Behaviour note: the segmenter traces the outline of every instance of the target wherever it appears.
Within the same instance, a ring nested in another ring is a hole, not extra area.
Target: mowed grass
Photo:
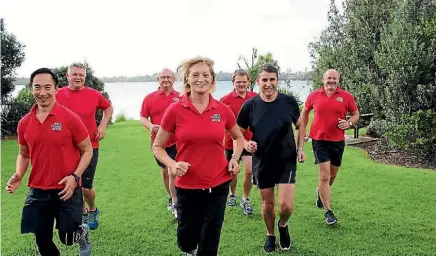
[[[294,247],[288,252],[277,251],[276,254],[287,255],[436,255],[436,211],[435,194],[436,172],[431,170],[413,169],[378,164],[369,159],[363,151],[355,148],[346,147],[343,164],[333,190],[333,208],[339,220],[338,226],[328,227],[323,220],[323,211],[315,207],[315,192],[318,178],[310,143],[306,143],[305,148],[309,158],[304,164],[298,164],[295,204],[295,210],[289,224]],[[176,244],[176,222],[166,207],[167,195],[162,183],[160,174],[150,149],[149,134],[136,120],[118,123],[107,129],[106,138],[101,142],[100,157],[96,178],[97,204],[101,211],[101,223],[99,228],[91,233],[93,245],[93,255],[182,255]],[[3,256],[38,255],[32,234],[20,235],[20,222],[22,207],[27,191],[27,176],[15,195],[8,195],[4,189],[7,180],[14,171],[17,151],[16,141],[2,141],[2,166],[1,239]],[[258,190],[254,187],[251,197],[254,209],[253,216],[245,216],[239,206],[232,209],[227,207],[219,251],[219,255],[264,255],[263,249],[265,229],[261,216],[261,207]],[[69,247],[61,245],[55,231],[54,239],[60,250],[62,255],[77,255],[77,246]],[[238,195],[242,194],[241,181],[238,186]],[[242,181],[243,174],[238,175]]]

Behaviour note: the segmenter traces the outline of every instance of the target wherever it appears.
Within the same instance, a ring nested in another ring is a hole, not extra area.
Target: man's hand
[[[238,163],[234,157],[233,156],[229,162],[228,166],[229,168],[229,172],[233,175],[238,175],[238,174],[240,171],[240,167]]]
[[[7,184],[6,189],[10,194],[14,193],[16,189],[20,186],[22,180],[22,176],[20,174],[16,173],[14,173],[8,181]]]
[[[249,141],[245,144],[245,148],[247,152],[252,153],[254,153],[257,149],[257,143],[253,141],[249,140],[251,141]]]
[[[65,201],[69,199],[73,194],[75,188],[77,184],[75,178],[71,175],[65,177],[57,184],[60,184],[65,183],[65,187],[58,195],[62,196],[61,197],[60,199]]]
[[[154,133],[157,133],[158,130],[160,126],[161,125],[153,124],[152,130],[150,130]]]
[[[102,140],[105,136],[105,134],[106,126],[101,124],[102,125],[99,125],[95,133],[95,140],[98,141]]]
[[[343,130],[349,129],[350,128],[350,124],[349,121],[342,119],[338,118],[338,128],[342,129]]]
[[[298,148],[297,154],[298,160],[301,164],[302,163],[306,160],[306,155],[304,151],[299,149]]]
[[[173,165],[174,166],[169,167],[170,173],[174,176],[182,176],[187,172],[189,167],[191,166],[190,164],[186,162],[180,161]]]

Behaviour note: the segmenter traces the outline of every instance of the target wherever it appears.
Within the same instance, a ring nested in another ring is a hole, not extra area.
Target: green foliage
[[[16,75],[15,70],[20,67],[25,58],[25,54],[23,50],[25,46],[18,41],[14,35],[6,31],[3,18],[0,19],[1,49],[1,98],[2,102],[6,100],[9,94],[13,91],[15,87],[13,83]]]
[[[260,72],[260,69],[262,65],[269,63],[274,65],[277,69],[280,74],[280,67],[278,63],[278,61],[274,60],[274,59],[271,52],[270,54],[269,52],[264,55],[259,55],[257,49],[253,47],[252,51],[251,60],[249,60],[245,57],[243,56],[239,56],[238,62],[237,61],[238,68],[242,69],[241,63],[240,65],[239,61],[243,61],[245,66],[245,68],[244,69],[248,71],[249,77],[249,90],[253,91],[254,87],[256,84],[256,80]]]
[[[404,149],[408,149],[419,150],[419,155],[433,157],[436,155],[436,112],[429,110],[424,111],[420,110],[410,115],[402,115],[399,122],[388,129],[386,133],[390,143],[395,146]]]
[[[104,91],[104,86],[105,88],[104,82],[103,82],[98,78],[94,76],[94,72],[87,62],[85,62],[84,65],[86,68],[86,74],[85,85],[91,88],[95,89],[99,91],[110,101],[110,99],[108,93]],[[66,74],[68,70],[68,66],[64,66],[57,68],[53,69],[53,71],[57,76],[59,80],[59,88],[61,88],[68,85],[68,81],[66,75]],[[103,116],[103,111],[101,110],[97,110],[96,115],[97,125],[99,124]],[[112,118],[109,123],[110,124],[112,124]]]
[[[420,110],[436,111],[436,54],[436,4],[425,0],[406,0],[402,1],[390,0],[353,0],[347,1],[343,4],[344,12],[340,13],[333,0],[328,15],[329,25],[322,33],[319,39],[309,45],[314,67],[313,82],[315,88],[319,88],[322,84],[321,79],[324,72],[330,68],[336,68],[341,74],[340,84],[343,88],[351,92],[355,97],[361,113],[373,113],[374,117],[370,126],[369,132],[377,136],[381,136],[393,125],[397,124],[404,115],[408,116]]]
[[[116,124],[118,122],[123,122],[128,120],[128,119],[125,114],[121,113],[120,113],[116,116],[115,120]]]

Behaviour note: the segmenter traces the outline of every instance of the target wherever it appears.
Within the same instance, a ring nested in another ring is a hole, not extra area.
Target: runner
[[[90,229],[95,231],[99,226],[99,210],[96,205],[96,192],[94,188],[94,179],[99,157],[99,141],[105,137],[106,128],[113,114],[113,108],[108,100],[98,91],[85,85],[86,73],[86,69],[84,65],[80,63],[72,63],[68,68],[66,75],[69,85],[59,89],[56,96],[59,103],[65,106],[80,116],[88,131],[91,141],[93,149],[93,157],[89,165],[84,172],[82,176],[84,201],[83,204],[83,222],[88,224]],[[103,118],[97,127],[96,112],[97,108],[103,110]],[[88,209],[86,207],[87,203]]]
[[[215,87],[216,78],[213,68],[213,61],[206,58],[199,57],[184,61],[180,68],[184,83],[184,98],[179,102],[171,105],[165,113],[159,130],[154,141],[153,150],[158,160],[170,168],[171,173],[177,177],[175,183],[178,201],[177,209],[178,215],[177,240],[178,246],[186,255],[209,256],[217,255],[225,210],[230,181],[239,171],[239,166],[236,160],[240,158],[243,148],[243,138],[241,132],[237,127],[235,117],[229,107],[214,99],[211,94]],[[233,158],[227,163],[224,153],[223,139],[227,130],[236,142]],[[175,134],[178,152],[175,160],[171,158],[165,150],[166,142]]]
[[[280,236],[280,247],[284,250],[291,248],[291,240],[288,229],[288,221],[293,211],[293,204],[297,163],[297,157],[300,162],[305,161],[305,154],[303,150],[305,131],[304,125],[299,122],[299,107],[295,98],[278,92],[278,71],[273,65],[267,64],[262,66],[257,81],[260,88],[260,94],[245,102],[236,121],[244,134],[249,128],[253,133],[252,140],[246,143],[245,147],[248,152],[254,153],[253,160],[253,175],[260,192],[262,204],[262,214],[267,230],[267,234],[264,249],[265,253],[275,252],[276,245],[275,228],[275,197],[274,188],[277,183],[278,191],[279,213],[280,218],[277,224]],[[298,148],[296,148],[292,124],[298,128]]]
[[[340,75],[335,69],[328,69],[323,76],[323,87],[311,93],[306,100],[301,116],[303,124],[307,125],[309,118],[309,113],[313,109],[315,113],[310,130],[310,136],[312,139],[312,145],[316,163],[319,171],[319,183],[317,189],[316,207],[325,209],[324,217],[327,224],[330,225],[337,223],[337,218],[334,214],[331,207],[331,187],[336,177],[340,167],[345,146],[344,130],[348,129],[358,122],[360,115],[354,97],[348,92],[340,88],[339,83]],[[350,120],[346,120],[347,111],[350,115]]]
[[[180,97],[179,92],[175,91],[173,87],[175,79],[174,74],[170,69],[164,68],[158,75],[159,86],[158,90],[146,96],[143,101],[140,114],[140,120],[146,129],[147,128],[151,134],[151,144],[153,144],[156,134],[160,126],[161,121],[165,111],[172,103],[179,101]],[[177,218],[177,212],[176,208],[177,200],[174,184],[175,176],[169,175],[168,168],[155,157],[156,161],[160,168],[163,182],[168,194],[168,203],[167,208],[171,211],[175,218]],[[173,138],[172,136],[166,145],[165,149],[172,159],[175,159],[177,152],[174,136]]]
[[[233,91],[221,98],[220,102],[228,105],[236,117],[240,110],[243,103],[249,99],[257,95],[257,93],[249,91],[248,90],[249,75],[245,70],[239,69],[233,73],[232,79],[233,87],[234,87]],[[243,184],[243,196],[241,202],[241,206],[245,214],[252,214],[253,210],[249,198],[252,187],[252,156],[244,149],[241,156],[243,164],[244,175]],[[237,186],[238,176],[234,175],[230,187],[230,196],[227,204],[231,207],[236,206],[237,202],[236,188]],[[233,141],[229,133],[226,133],[225,140],[225,151],[228,162],[229,162],[233,154]],[[252,133],[248,131],[244,134],[245,142],[251,140]]]
[[[69,246],[75,243],[79,244],[79,256],[90,256],[92,245],[89,239],[88,224],[82,224],[82,205],[83,201],[80,177],[90,162],[93,154],[91,142],[86,128],[78,115],[56,102],[56,92],[58,84],[58,79],[50,69],[42,68],[31,73],[30,83],[36,103],[27,115],[20,120],[17,127],[19,150],[16,163],[16,171],[7,183],[6,190],[10,193],[14,193],[19,186],[30,164],[32,166],[28,182],[29,190],[22,212],[21,227],[21,233],[34,233],[36,242],[40,255],[45,256],[56,256],[61,254],[53,241],[53,225],[56,218],[56,227],[59,232],[59,238],[62,243]]]

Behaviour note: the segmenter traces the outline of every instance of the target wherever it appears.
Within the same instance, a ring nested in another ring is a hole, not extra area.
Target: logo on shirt
[[[178,102],[180,99],[178,97],[174,97],[172,100],[174,101],[172,102]]]
[[[57,123],[52,124],[51,127],[53,131],[62,131],[62,124],[57,122]]]
[[[220,122],[221,121],[220,116],[220,114],[214,114],[211,116],[211,120],[214,122]]]
[[[341,97],[337,97],[335,100],[339,102],[343,102],[343,98]]]

